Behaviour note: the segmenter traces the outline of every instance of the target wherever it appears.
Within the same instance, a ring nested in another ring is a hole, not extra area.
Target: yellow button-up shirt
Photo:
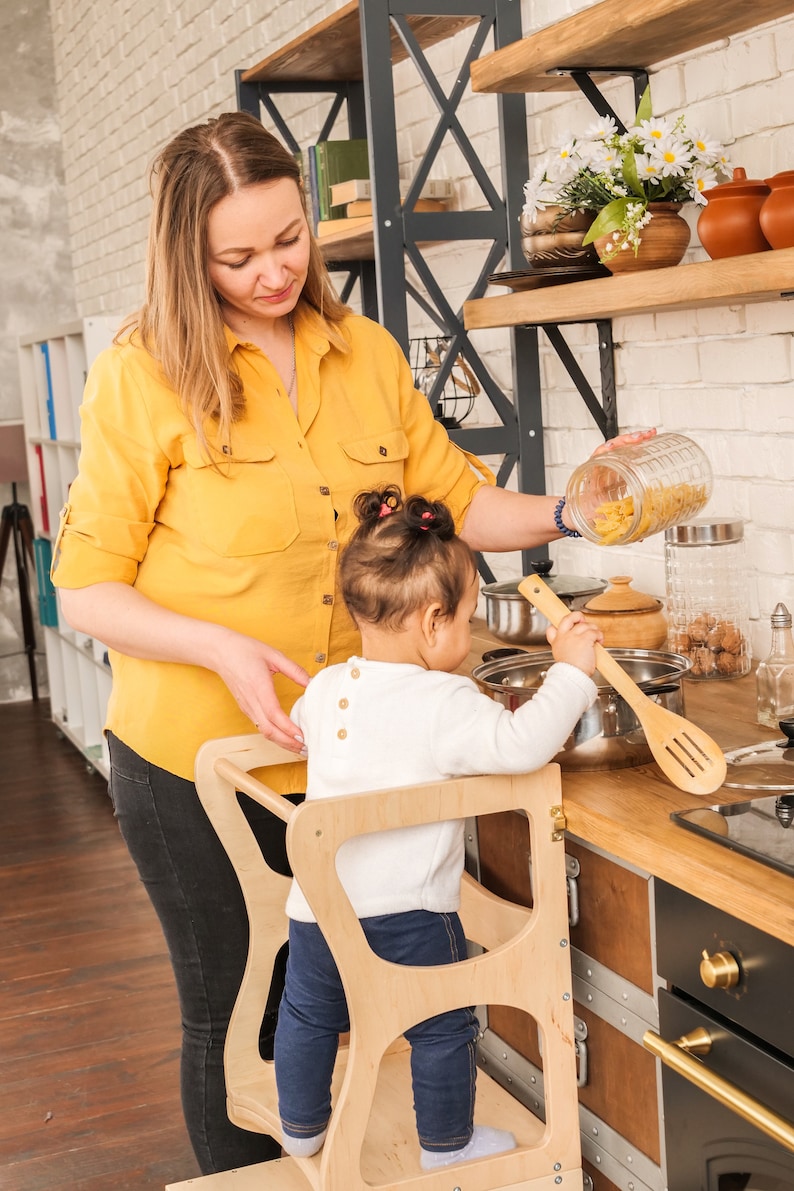
[[[89,371],[82,408],[80,469],[63,512],[52,577],[58,587],[77,588],[107,581],[127,582],[158,604],[191,617],[221,624],[276,646],[312,674],[357,652],[361,642],[335,586],[339,552],[356,526],[351,504],[356,493],[393,481],[404,491],[447,501],[459,526],[478,486],[493,481],[486,468],[473,472],[470,457],[453,445],[413,383],[411,371],[398,344],[380,325],[351,314],[343,326],[352,350],[345,354],[331,346],[316,317],[304,314],[296,319],[296,353],[299,405],[297,419],[278,374],[261,350],[226,333],[244,387],[247,409],[226,444],[213,443],[216,468],[201,450],[187,416],[150,354],[130,341],[103,351]],[[113,680],[106,727],[152,764],[192,780],[196,750],[207,739],[252,731],[252,726],[219,676],[201,667],[132,658],[110,651]],[[302,762],[269,772],[269,782],[286,791],[305,788]],[[276,675],[277,695],[287,712],[301,691],[293,682]]]

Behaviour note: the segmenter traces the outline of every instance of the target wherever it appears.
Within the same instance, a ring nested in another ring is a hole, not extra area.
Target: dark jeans
[[[110,792],[120,830],[161,923],[175,975],[182,1018],[181,1092],[184,1116],[193,1149],[203,1174],[215,1173],[280,1157],[280,1144],[268,1136],[237,1128],[227,1119],[223,1056],[227,1027],[245,967],[248,947],[248,919],[236,874],[200,802],[194,784],[148,763],[111,734],[109,740],[111,763]],[[242,794],[240,801],[268,862],[280,872],[289,872],[284,843],[284,823]],[[268,1009],[276,1010],[281,989],[274,987]]]
[[[346,1000],[335,962],[316,923],[291,921],[286,985],[279,1010],[275,1041],[275,1055],[280,1115],[285,1133],[299,1138],[314,1137],[327,1126],[331,1110],[330,1088],[339,1034],[349,1028]],[[468,1006],[440,1014],[411,1027],[404,1035],[411,1045],[411,1068],[417,1128],[422,1148],[443,1153],[463,1148],[472,1136],[476,1073],[475,1041],[478,1030],[477,1018]],[[466,940],[458,915],[416,911],[364,918],[360,922],[372,950],[384,960],[418,966],[446,965],[467,958]]]

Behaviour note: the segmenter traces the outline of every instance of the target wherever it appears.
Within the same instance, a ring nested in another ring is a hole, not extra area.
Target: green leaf
[[[635,126],[639,126],[643,120],[650,120],[652,117],[652,108],[650,92],[650,86],[648,83],[641,97],[637,110],[635,118]]]
[[[633,148],[629,148],[626,152],[624,157],[622,171],[624,181],[637,197],[644,200],[646,196],[638,175],[635,152]]]
[[[614,200],[602,209],[596,218],[583,239],[583,244],[590,244],[597,238],[621,229],[624,221],[628,205],[636,200],[632,196],[625,196]]]

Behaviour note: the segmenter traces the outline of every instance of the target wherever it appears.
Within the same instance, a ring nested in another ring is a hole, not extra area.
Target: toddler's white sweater
[[[562,747],[580,717],[595,700],[598,688],[584,672],[566,663],[553,663],[536,695],[512,712],[481,692],[470,678],[408,664],[376,662],[356,657],[318,673],[292,709],[291,718],[300,727],[308,750],[307,800],[431,782],[473,774],[529,772],[547,764]],[[452,821],[403,828],[364,836],[346,842],[338,852],[337,869],[358,918],[421,909],[446,913],[458,909],[464,858],[463,821]],[[287,900],[287,915],[302,922],[315,919],[295,880]]]

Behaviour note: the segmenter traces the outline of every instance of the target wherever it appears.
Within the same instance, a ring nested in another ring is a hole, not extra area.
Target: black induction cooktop
[[[711,805],[672,813],[671,818],[678,824],[736,852],[746,855],[786,874],[794,876],[794,792],[767,795],[725,805]]]

